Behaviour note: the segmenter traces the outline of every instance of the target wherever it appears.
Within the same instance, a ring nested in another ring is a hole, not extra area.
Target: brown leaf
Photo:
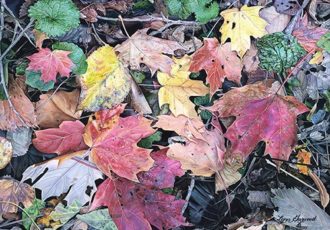
[[[249,73],[251,72],[255,72],[258,68],[260,62],[257,54],[258,52],[258,51],[255,45],[251,45],[251,48],[247,51],[242,60],[242,63],[244,67],[244,70]]]
[[[82,111],[77,111],[78,102],[80,93],[79,90],[75,90],[71,92],[60,91],[56,92],[53,96],[53,91],[46,94],[42,94],[39,101],[36,104],[36,109],[37,119],[38,125],[42,128],[54,128],[58,127],[64,121],[72,121],[80,118]]]
[[[104,4],[100,3],[93,3],[95,4],[91,4],[86,7],[85,7],[79,12],[81,13],[84,20],[88,22],[97,22],[98,11],[99,12],[103,14],[101,15],[105,15],[106,14],[106,10],[104,6]]]
[[[163,54],[168,54],[173,55],[175,50],[182,49],[184,48],[177,42],[158,38],[147,35],[148,28],[146,29],[139,30],[131,36],[131,37],[121,44],[116,46],[115,49],[119,53],[118,57],[128,66],[132,69],[137,70],[141,70],[140,64],[144,64],[148,66],[150,70],[152,75],[158,70],[170,74],[172,63],[173,65],[173,60],[169,57]]]
[[[14,107],[21,117],[18,116],[10,106],[8,100],[0,101],[0,130],[13,130],[19,127],[27,126],[28,127],[32,127],[36,126],[36,116],[34,110],[33,104],[25,94],[23,88],[26,88],[24,83],[20,78],[15,80],[10,80],[9,85],[9,93],[11,101]],[[25,123],[22,122],[22,118],[23,120]]]
[[[329,195],[326,188],[323,183],[320,179],[315,173],[310,170],[309,169],[308,174],[314,182],[316,185],[320,193],[320,198],[321,204],[323,207],[324,209],[329,203]]]
[[[270,6],[272,7],[265,8],[260,11],[260,14],[261,18],[265,19],[269,24],[266,27],[266,29],[269,33],[282,32],[286,27],[290,21],[291,16],[285,14],[281,14],[277,12],[274,6]]]
[[[0,180],[0,194],[1,192],[0,201],[1,201],[0,206],[0,213],[4,213],[8,212],[12,213],[16,213],[18,209],[14,204],[19,205],[21,202],[24,206],[26,208],[33,204],[32,203],[32,202],[35,197],[35,193],[32,187],[29,185],[16,180],[14,179],[6,178]]]

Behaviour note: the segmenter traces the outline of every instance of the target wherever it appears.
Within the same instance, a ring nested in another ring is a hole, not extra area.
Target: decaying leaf
[[[81,110],[77,110],[79,98],[80,91],[76,89],[72,92],[58,91],[54,94],[53,92],[48,92],[50,93],[40,95],[40,100],[36,104],[36,109],[37,119],[38,125],[42,128],[57,128],[64,121],[73,121],[79,119],[82,112]]]
[[[13,157],[22,156],[26,154],[28,150],[31,143],[32,133],[32,129],[27,127],[20,127],[12,131],[7,131],[6,137],[11,143],[13,147]]]
[[[228,9],[219,14],[224,18],[224,22],[220,29],[221,35],[221,43],[224,44],[229,37],[231,41],[231,50],[237,51],[241,59],[245,53],[250,47],[250,37],[259,38],[268,33],[265,28],[267,26],[267,22],[263,19],[259,17],[259,10],[263,7],[259,6],[248,7],[249,6],[244,5],[240,10],[236,8]]]
[[[170,57],[163,54],[173,55],[175,50],[184,49],[178,42],[166,40],[154,37],[147,35],[148,29],[143,29],[139,30],[134,34],[127,40],[121,44],[115,47],[115,51],[119,52],[118,56],[120,60],[132,69],[136,70],[140,70],[140,64],[144,64],[148,66],[150,70],[152,75],[158,70],[170,74],[173,61]]]
[[[38,52],[27,57],[30,61],[28,69],[36,72],[39,71],[41,72],[41,79],[46,83],[50,81],[56,82],[56,77],[58,73],[63,77],[69,77],[71,70],[74,66],[73,62],[71,60],[68,56],[71,52],[69,51],[56,50],[54,52],[47,48],[41,48]]]
[[[106,209],[100,209],[81,215],[77,215],[77,219],[78,219],[84,222],[95,229],[104,230],[117,230],[117,228],[115,224],[109,214],[108,210]]]
[[[319,191],[320,195],[320,201],[323,208],[326,208],[328,206],[329,202],[329,195],[326,188],[324,184],[321,180],[313,171],[309,170],[308,173],[308,174],[314,182]]]
[[[229,151],[233,154],[241,155],[244,157],[248,156],[260,141],[264,141],[266,144],[265,154],[269,154],[274,158],[288,160],[292,150],[296,142],[296,136],[297,132],[296,119],[298,115],[308,111],[307,107],[292,96],[281,96],[273,93],[271,88],[267,87],[265,82],[249,85],[239,88],[234,89],[228,92],[219,100],[215,103],[211,110],[217,113],[220,118],[235,116],[236,120],[227,130],[225,137],[229,139],[231,143],[231,147]]]
[[[67,223],[68,221],[78,213],[82,205],[81,206],[80,201],[76,201],[76,200],[71,203],[71,204],[66,206],[66,207],[62,204],[61,203],[56,206],[54,211],[51,212],[50,217],[55,221],[60,221],[62,225],[63,224]]]
[[[241,71],[242,67],[240,60],[235,53],[230,50],[230,43],[227,43],[221,46],[216,38],[204,38],[204,46],[197,50],[192,57],[192,62],[189,71],[195,72],[199,71],[203,69],[206,71],[207,75],[206,81],[210,84],[210,90],[211,94],[215,93],[217,89],[221,87],[224,80],[226,78],[240,84]]]
[[[260,17],[264,19],[268,22],[268,26],[267,24],[266,29],[268,33],[281,32],[285,29],[290,21],[291,17],[290,16],[285,14],[281,14],[277,12],[274,6],[270,6],[272,7],[265,8],[260,11]]]
[[[114,50],[111,46],[108,45],[101,47],[92,53],[87,59],[88,67],[87,72],[80,77],[82,86],[80,107],[85,110],[90,111],[97,111],[101,109],[111,108],[123,101],[129,92],[131,83],[130,84],[131,78],[128,72],[118,60]]]
[[[25,94],[24,91],[25,87],[24,83],[19,79],[11,80],[9,84],[9,93],[11,101],[14,107],[19,114],[18,116],[12,108],[7,100],[0,101],[0,130],[14,130],[18,127],[32,127],[36,126],[36,117],[33,104]]]
[[[93,165],[87,162],[81,157],[86,151],[80,151],[69,155],[65,155],[62,157],[55,158],[42,164],[30,166],[23,174],[22,182],[32,178],[33,187],[41,190],[41,195],[42,201],[53,196],[59,196],[64,193],[68,193],[64,198],[70,206],[75,199],[84,204],[89,201],[96,190],[95,180],[100,179],[103,177],[101,172]],[[86,194],[87,187],[91,187],[90,194]],[[37,182],[36,179],[40,177],[41,174],[42,176]],[[45,169],[48,169],[46,173],[44,175]]]
[[[13,153],[13,148],[11,142],[9,142],[6,138],[0,137],[0,169],[1,169],[5,168],[10,161],[12,157]]]
[[[208,88],[204,85],[202,81],[192,80],[189,77],[190,73],[188,70],[190,66],[191,60],[189,56],[185,56],[180,59],[174,59],[174,64],[171,71],[171,76],[163,72],[157,72],[157,78],[159,82],[162,86],[160,89],[158,94],[159,98],[159,105],[160,107],[165,104],[169,104],[169,107],[172,113],[176,116],[181,114],[190,117],[196,117],[198,116],[195,110],[195,106],[189,99],[190,96],[203,96],[209,92]]]
[[[1,201],[0,206],[0,213],[16,213],[18,210],[17,206],[21,203],[23,204],[25,208],[29,207],[32,203],[34,199],[35,195],[34,189],[29,185],[25,183],[23,183],[14,179],[6,178],[0,180],[0,189],[1,193],[0,200]]]
[[[223,169],[218,171],[215,175],[216,181],[216,192],[221,191],[226,189],[240,180],[242,176],[242,174],[238,172],[239,169],[243,167],[242,159],[238,158],[232,158],[231,156],[227,156],[228,159],[225,159],[223,166]]]
[[[33,141],[33,144],[35,148],[44,153],[56,153],[60,155],[65,153],[79,151],[87,148],[87,146],[84,142],[82,137],[84,131],[85,125],[79,121],[65,121],[57,128],[52,128],[39,131],[35,131],[36,137]]]

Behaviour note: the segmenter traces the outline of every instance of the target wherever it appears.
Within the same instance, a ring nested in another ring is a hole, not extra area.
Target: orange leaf
[[[304,149],[298,151],[297,157],[298,163],[309,164],[310,164],[311,153],[307,151]],[[308,166],[304,165],[301,165],[297,164],[297,169],[298,167],[299,172],[305,175],[308,175],[308,170],[309,172]]]

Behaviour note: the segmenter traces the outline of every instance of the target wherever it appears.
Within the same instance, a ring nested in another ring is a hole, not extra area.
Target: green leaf
[[[72,52],[68,55],[69,57],[75,65],[75,66],[72,70],[72,72],[78,75],[80,75],[84,74],[87,70],[87,66],[86,57],[82,49],[78,46],[72,43],[64,42],[58,42],[52,45],[53,50],[54,49],[59,50],[71,51]]]
[[[141,84],[146,77],[145,74],[139,71],[131,71],[131,75],[132,75],[134,79],[137,84]]]
[[[330,32],[325,34],[324,34],[317,43],[317,46],[321,48],[330,53]]]
[[[29,60],[25,59],[19,63],[18,62],[18,66],[17,64],[15,71],[16,69],[16,75],[24,75],[27,67],[28,67],[28,61]]]
[[[260,60],[260,67],[265,70],[272,71],[282,74],[286,71],[285,70],[295,65],[304,54],[307,52],[302,48],[294,37],[290,35],[287,35],[281,32],[277,33],[269,34],[262,37],[257,43],[259,60]]]
[[[26,229],[30,229],[30,228],[32,224],[32,219],[31,221],[30,216],[34,221],[40,214],[40,210],[45,207],[45,202],[41,200],[37,199],[34,199],[32,204],[30,207],[26,208],[24,208],[24,212],[22,214],[23,225],[25,228]],[[27,216],[28,213],[30,217]]]
[[[75,5],[71,0],[38,0],[29,10],[29,16],[36,21],[35,28],[45,33],[50,36],[58,36],[62,35],[72,29],[78,27],[80,22],[79,19],[80,14],[79,11]]]
[[[77,214],[82,206],[78,201],[74,201],[71,205],[64,207],[65,206],[61,203],[59,204],[55,207],[55,211],[51,212],[50,217],[55,221],[59,221],[63,224],[64,224]]]
[[[41,73],[39,72],[37,72],[26,70],[25,74],[26,78],[26,79],[25,83],[28,85],[41,91],[47,91],[54,88],[54,81],[50,81],[46,83],[45,82],[41,80]]]
[[[198,106],[203,106],[207,107],[212,105],[213,104],[210,98],[210,95],[208,94],[204,96],[195,97],[194,100],[194,104],[196,104]],[[199,114],[203,120],[207,120],[211,118],[212,117],[212,113],[206,110],[200,110]]]
[[[138,142],[138,146],[144,148],[148,149],[152,148],[152,146],[153,142],[160,141],[162,136],[162,133],[159,131],[156,132],[148,137],[142,139]]]
[[[166,0],[165,2],[167,6],[170,15],[179,17],[179,18],[183,19],[187,19],[193,12],[197,20],[198,21],[202,23],[206,23],[210,20],[218,16],[219,12],[219,7],[218,3],[212,0],[192,0],[194,1],[188,0]]]
[[[77,219],[78,219],[84,222],[90,226],[98,230],[117,230],[117,228],[115,224],[111,218],[107,209],[101,209],[99,210],[93,211],[89,213],[81,215],[77,215]]]

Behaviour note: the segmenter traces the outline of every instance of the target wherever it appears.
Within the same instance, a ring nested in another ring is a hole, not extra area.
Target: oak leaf
[[[185,202],[184,200],[176,200],[174,196],[165,194],[160,190],[154,190],[144,186],[122,178],[116,178],[115,180],[107,179],[99,186],[91,207],[91,210],[101,206],[107,206],[110,214],[119,230],[138,230],[142,229],[151,230],[151,224],[159,229],[170,229],[185,224],[184,219],[180,213]]]
[[[142,171],[148,171],[152,166],[154,162],[150,156],[150,150],[138,147],[137,144],[141,139],[151,135],[156,131],[150,126],[151,122],[145,118],[139,115],[122,118],[118,118],[117,109],[114,115],[115,119],[109,116],[97,117],[105,120],[99,121],[90,119],[85,132],[84,137],[87,140],[84,142],[92,148],[90,156],[93,161],[102,172],[111,178],[111,171],[122,177],[139,182],[136,174]],[[99,129],[99,125],[101,122],[105,124],[112,124],[107,128]],[[107,113],[111,115],[111,111]]]
[[[188,71],[197,72],[203,69],[206,71],[207,75],[206,81],[210,84],[210,90],[211,94],[215,93],[217,89],[221,87],[224,80],[226,78],[237,83],[240,83],[241,71],[242,67],[240,59],[237,57],[236,53],[230,50],[230,43],[227,43],[221,46],[216,38],[204,38],[204,46],[197,50],[192,57],[192,63]]]
[[[306,13],[303,18],[299,19],[292,33],[293,36],[297,39],[300,44],[307,52],[311,52],[319,49],[320,48],[316,44],[321,37],[328,32],[328,30],[324,28],[311,25],[308,21],[308,17]]]
[[[231,143],[230,153],[240,155],[244,157],[248,156],[253,150],[259,142],[264,141],[266,144],[265,154],[270,154],[271,157],[287,161],[296,142],[297,127],[296,122],[296,118],[298,115],[308,111],[307,107],[292,96],[282,96],[274,93],[274,89],[267,87],[265,81],[260,83],[249,85],[229,91],[224,96],[214,103],[210,110],[217,113],[220,118],[235,116],[236,120],[230,125],[224,136],[229,139]]]
[[[64,77],[69,77],[70,75],[71,69],[74,65],[70,58],[67,56],[72,52],[68,51],[57,50],[53,51],[47,48],[41,48],[38,52],[27,57],[30,61],[29,65],[27,69],[35,72],[40,71],[41,73],[41,79],[46,83],[50,81],[56,82],[56,78],[57,74]]]
[[[103,177],[102,173],[92,164],[82,158],[83,154],[87,151],[80,151],[52,159],[42,164],[29,166],[23,174],[22,182],[23,181],[31,179],[33,183],[33,187],[41,190],[41,197],[43,201],[50,197],[55,196],[59,196],[64,193],[67,193],[64,199],[66,200],[69,205],[76,200],[84,204],[90,200],[96,190],[95,180],[104,178]],[[86,191],[90,191],[87,196]],[[42,177],[35,182],[40,176]]]
[[[171,41],[154,37],[147,35],[148,29],[142,29],[133,34],[130,38],[121,44],[116,46],[115,49],[119,53],[118,57],[128,66],[132,69],[136,70],[140,70],[140,64],[144,64],[148,66],[150,70],[152,75],[158,70],[170,74],[171,68],[173,61],[170,57],[163,54],[173,55],[175,50],[184,49],[179,43],[175,41]]]
[[[192,80],[189,78],[190,72],[188,71],[190,64],[190,59],[189,55],[179,59],[174,58],[174,64],[171,71],[171,76],[163,72],[157,72],[157,78],[159,82],[162,86],[158,92],[159,100],[159,105],[160,107],[165,104],[169,104],[169,107],[172,113],[176,116],[181,114],[185,115],[189,117],[196,117],[198,116],[195,110],[195,106],[189,99],[190,96],[203,96],[209,92],[208,88],[204,85],[202,81]]]
[[[82,75],[80,79],[82,86],[80,107],[85,110],[92,111],[96,111],[103,109],[111,108],[123,101],[129,92],[131,83],[130,84],[131,78],[128,72],[119,61],[114,50],[111,46],[107,45],[96,49],[87,59],[88,67],[86,73]]]
[[[250,47],[251,42],[250,37],[259,38],[268,33],[265,28],[267,26],[267,22],[263,19],[259,17],[259,10],[263,7],[259,6],[248,7],[249,6],[244,5],[240,10],[236,8],[228,9],[219,14],[224,18],[224,22],[220,29],[221,35],[221,43],[224,44],[229,37],[231,41],[231,50],[237,51],[241,59]]]
[[[80,91],[77,89],[71,92],[62,91],[58,91],[54,94],[53,92],[49,92],[45,94],[40,95],[40,100],[36,104],[36,109],[37,121],[38,125],[42,128],[57,128],[64,121],[73,121],[79,119],[81,115],[82,111],[77,109],[79,101],[79,97]]]
[[[19,114],[20,116],[17,115],[12,108],[7,100],[0,101],[0,130],[14,130],[18,127],[35,127],[37,124],[36,120],[36,116],[33,104],[25,94],[24,91],[26,87],[22,79],[19,78],[15,80],[10,80],[9,85],[9,95],[13,106]]]
[[[21,203],[23,204],[25,208],[31,206],[33,201],[35,197],[35,192],[33,188],[29,185],[25,183],[23,183],[14,179],[6,178],[0,180],[0,189],[1,193],[0,202],[1,200],[0,207],[0,213],[16,213],[18,210],[17,206]],[[16,206],[14,205],[12,204],[16,204]],[[7,203],[10,202],[12,203]]]
[[[60,155],[65,153],[79,151],[87,148],[87,145],[84,143],[82,135],[84,132],[85,125],[79,121],[65,121],[57,128],[52,128],[39,131],[35,131],[36,137],[33,141],[35,148],[44,153],[56,153]]]

